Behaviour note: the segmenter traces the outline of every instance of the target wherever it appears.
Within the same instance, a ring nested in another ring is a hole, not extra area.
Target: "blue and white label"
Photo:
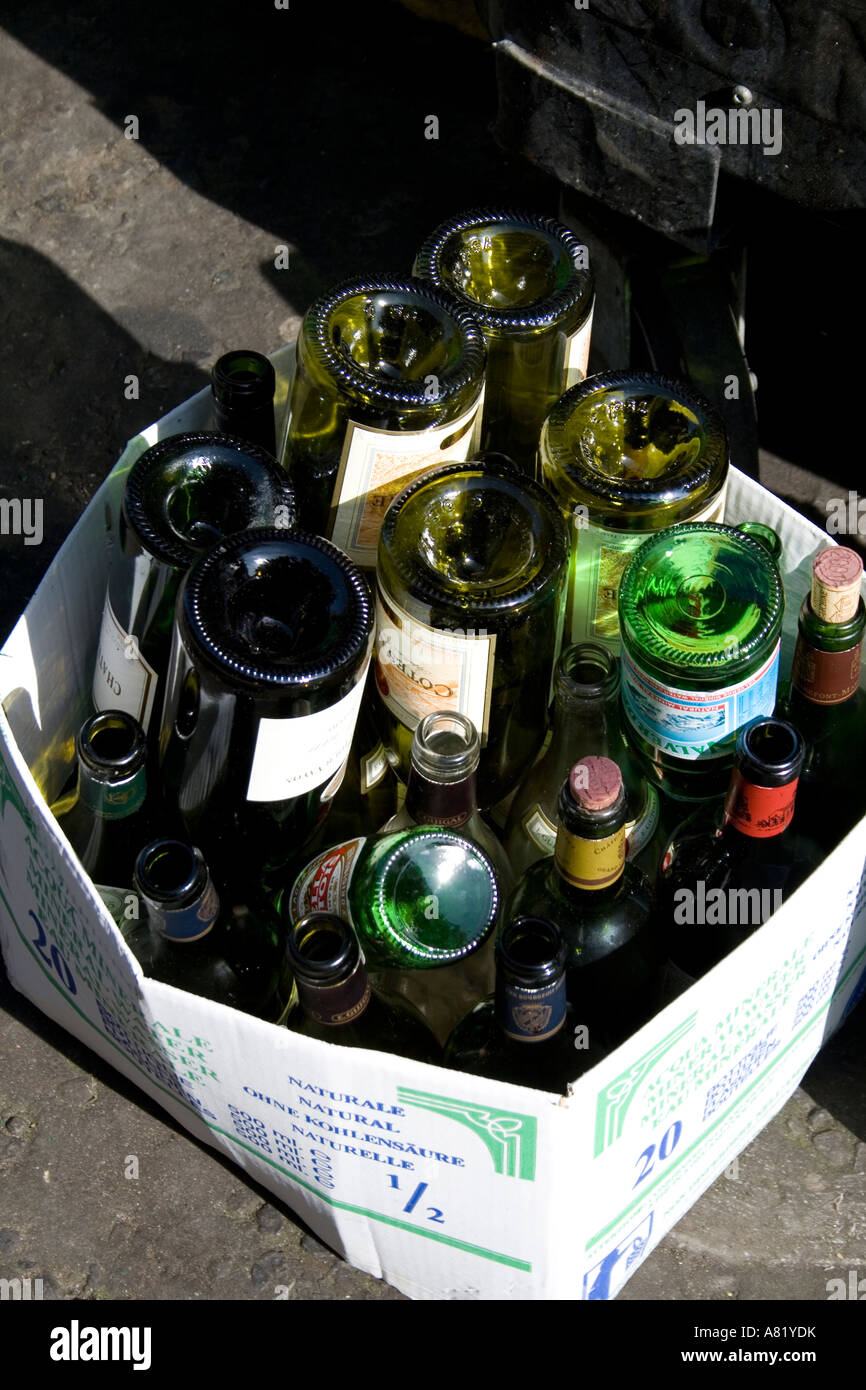
[[[755,672],[737,684],[710,691],[695,691],[664,685],[643,673],[623,648],[622,655],[622,682],[623,700],[628,717],[637,732],[658,750],[691,760],[714,755],[718,744],[731,738],[737,730],[756,717],[772,715],[776,702],[780,647],[778,643],[768,660]]]

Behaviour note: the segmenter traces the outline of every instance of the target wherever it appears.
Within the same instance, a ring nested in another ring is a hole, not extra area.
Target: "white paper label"
[[[331,779],[348,757],[363,691],[368,662],[367,661],[352,690],[334,705],[310,715],[283,719],[260,718],[246,798],[250,801],[279,801],[308,793]]]
[[[387,431],[349,421],[332,498],[328,537],[357,564],[375,569],[379,533],[385,512],[392,499],[415,477],[433,470],[448,461],[464,462],[476,448],[484,395],[483,388],[476,402],[459,418],[445,425],[421,431]]]
[[[563,371],[563,392],[584,380],[587,374],[594,306],[593,305],[585,322],[567,338]]]
[[[151,717],[157,684],[157,673],[141,654],[136,638],[127,633],[115,617],[107,592],[92,687],[92,700],[97,711],[120,709],[137,719],[146,732]]]
[[[380,695],[390,710],[407,727],[413,730],[427,714],[437,711],[459,712],[471,719],[484,742],[488,731],[494,660],[495,635],[482,630],[435,629],[416,621],[391,598],[386,597],[379,585],[377,596],[376,680]]]
[[[524,830],[534,845],[546,855],[550,855],[554,853],[557,830],[557,826],[549,820],[537,802],[525,817],[523,823]]]
[[[361,771],[360,782],[362,795],[369,793],[384,777],[389,765],[385,749],[380,740],[371,752],[361,759]]]

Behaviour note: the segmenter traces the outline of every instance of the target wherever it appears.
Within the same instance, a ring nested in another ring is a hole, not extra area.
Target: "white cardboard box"
[[[0,942],[11,982],[32,1002],[140,1086],[190,1132],[227,1155],[293,1209],[349,1262],[415,1297],[446,1299],[577,1299],[613,1297],[649,1252],[791,1095],[820,1046],[866,986],[866,819],[857,827],[783,908],[735,952],[577,1083],[567,1098],[310,1040],[144,977],[54,823],[39,789],[53,799],[71,764],[74,734],[86,714],[106,580],[106,526],[115,525],[125,475],[143,449],[168,434],[207,425],[204,392],[133,440],[60,551],[3,650],[0,681]],[[787,603],[782,671],[790,665],[799,603],[808,589],[812,555],[829,541],[825,534],[741,474],[731,475],[726,520],[766,519],[783,537]],[[286,350],[274,358],[284,386],[292,355]]]

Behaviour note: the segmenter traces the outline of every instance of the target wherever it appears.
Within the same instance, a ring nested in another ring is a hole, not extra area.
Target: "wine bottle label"
[[[557,869],[568,882],[577,887],[590,890],[600,890],[615,882],[622,874],[625,862],[625,827],[602,839],[590,840],[572,834],[560,825],[557,835],[554,854]]]
[[[413,766],[410,771],[406,789],[405,809],[416,824],[426,824],[457,828],[466,824],[477,808],[476,785],[476,776],[473,771],[460,782],[438,783],[425,777]]]
[[[583,380],[587,374],[594,307],[593,305],[584,323],[567,338],[564,360],[562,393]]]
[[[566,987],[564,974],[554,983],[534,989],[522,987],[510,981],[498,986],[495,997],[497,1022],[507,1036],[518,1041],[528,1043],[545,1041],[560,1031],[566,1020]]]
[[[95,815],[106,820],[122,819],[135,813],[143,804],[146,796],[147,785],[145,768],[141,767],[123,780],[108,783],[90,775],[84,766],[79,767],[79,801]]]
[[[776,700],[780,647],[778,642],[771,655],[757,670],[734,685],[721,686],[714,691],[690,691],[660,683],[638,669],[627,650],[622,650],[622,690],[624,707],[634,729],[658,751],[689,760],[713,756],[716,745],[736,732],[742,725],[759,716],[772,715]]]
[[[354,926],[348,899],[349,888],[360,852],[367,840],[364,836],[333,846],[314,858],[299,874],[292,887],[289,900],[290,919],[295,922],[309,913],[322,911],[336,914]]]
[[[141,654],[136,639],[126,632],[114,614],[108,593],[106,593],[98,650],[92,685],[92,700],[97,711],[120,709],[137,719],[146,732],[151,717],[157,684],[157,673]]]
[[[621,578],[633,554],[647,538],[648,532],[620,531],[598,527],[588,522],[582,513],[575,513],[571,585],[568,604],[571,642],[593,640],[602,642],[616,654],[620,648],[617,597]],[[685,519],[691,522],[721,522],[724,515],[727,479],[720,490],[706,507],[696,514]]]
[[[364,964],[360,961],[347,979],[335,985],[321,986],[297,979],[299,1001],[305,1013],[317,1022],[325,1025],[337,1027],[350,1023],[360,1017],[370,1002],[371,992]]]
[[[357,564],[372,569],[376,564],[378,540],[384,514],[393,497],[418,475],[433,470],[445,461],[465,461],[474,450],[484,394],[483,388],[473,405],[458,418],[444,425],[420,431],[378,429],[349,420],[345,436],[330,509],[327,536]]]
[[[260,718],[246,796],[247,801],[263,802],[279,801],[304,795],[327,783],[341,767],[348,757],[363,693],[368,662],[366,660],[352,690],[329,708],[295,718],[278,719]]]
[[[531,842],[547,856],[554,854],[557,830],[556,824],[549,819],[537,802],[525,815],[522,822],[524,831]]]
[[[761,787],[745,780],[736,767],[732,773],[730,786],[725,799],[725,819],[740,832],[754,838],[768,838],[782,833],[789,825],[794,815],[798,778],[780,787]]]
[[[147,910],[150,921],[155,930],[171,941],[187,943],[199,940],[210,932],[217,920],[220,910],[220,900],[213,882],[209,879],[206,889],[198,900],[183,908],[171,909],[147,899]]]
[[[373,750],[361,759],[361,771],[360,782],[362,795],[366,795],[381,782],[388,769],[389,764],[384,745],[379,741]]]
[[[636,821],[627,822],[625,829],[626,839],[626,858],[631,859],[635,858],[650,840],[656,829],[658,823],[660,807],[658,794],[653,787],[646,785],[646,798],[642,814]]]
[[[849,699],[859,687],[862,642],[841,652],[824,652],[811,647],[800,634],[797,640],[792,668],[792,683],[806,699],[817,705],[834,705]]]
[[[429,627],[415,620],[391,598],[378,585],[375,679],[380,695],[391,712],[408,728],[413,730],[425,715],[438,711],[459,712],[469,717],[475,725],[484,744],[488,732],[494,662],[495,634],[434,628]]]

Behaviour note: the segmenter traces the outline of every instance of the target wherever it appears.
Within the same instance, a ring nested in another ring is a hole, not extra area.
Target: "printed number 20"
[[[41,958],[50,970],[54,971],[71,994],[77,994],[77,986],[67,963],[57,946],[51,943],[49,955],[43,948],[48,947],[49,943],[43,925],[35,913],[31,909],[29,914],[38,927],[38,936],[32,939],[32,943],[38,952]]]
[[[682,1129],[682,1122],[678,1120],[665,1132],[658,1146],[658,1160],[664,1160],[668,1158],[678,1143]],[[640,1156],[638,1162],[644,1159],[644,1166],[634,1183],[635,1187],[651,1173],[654,1165],[655,1145],[650,1145]]]

